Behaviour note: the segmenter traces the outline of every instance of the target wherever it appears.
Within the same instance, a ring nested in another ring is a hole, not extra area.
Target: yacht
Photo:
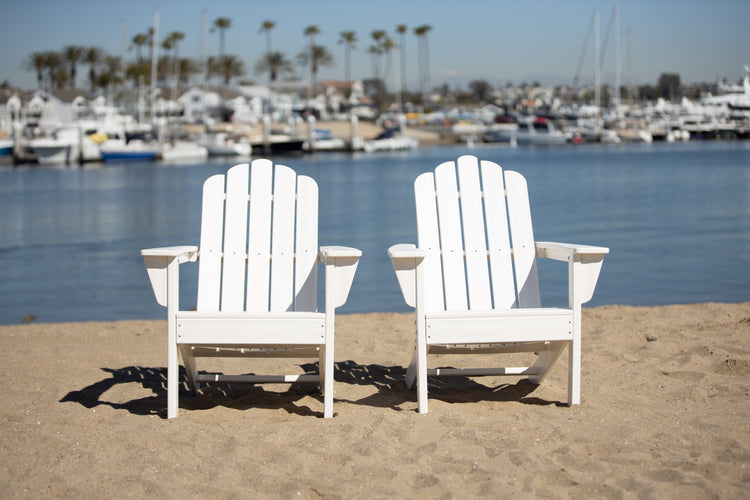
[[[560,145],[568,143],[565,135],[553,125],[549,119],[538,117],[533,117],[525,119],[519,120],[516,136],[517,143],[520,145]]]

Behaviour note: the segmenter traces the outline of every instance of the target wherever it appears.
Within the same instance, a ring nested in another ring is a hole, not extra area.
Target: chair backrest
[[[426,251],[425,264],[426,311],[455,311],[505,309],[516,307],[540,307],[540,301],[535,248],[526,181],[520,173],[502,170],[499,165],[488,161],[478,161],[474,156],[462,156],[455,162],[447,162],[440,165],[432,172],[423,173],[415,180],[415,193],[419,248]]]
[[[318,186],[312,178],[298,175],[290,168],[282,165],[274,166],[270,160],[253,160],[251,168],[248,164],[235,165],[224,175],[215,175],[206,180],[203,189],[197,310],[204,312],[258,312],[317,311],[318,207]]]

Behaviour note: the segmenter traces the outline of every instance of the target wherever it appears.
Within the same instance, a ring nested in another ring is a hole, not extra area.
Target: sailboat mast
[[[621,80],[621,60],[620,37],[619,3],[616,2],[614,6],[615,26],[614,25],[615,33],[615,110],[616,116],[619,116],[621,100],[620,82]]]
[[[632,29],[629,25],[627,31],[627,43],[628,47],[627,51],[628,63],[627,61],[628,69],[628,105],[629,109],[632,108],[632,96],[633,92],[632,75]]]
[[[157,70],[158,58],[158,48],[159,14],[159,10],[156,10],[154,14],[154,25],[152,37],[152,49],[151,72],[150,104],[150,116],[153,123],[155,117],[154,115],[156,96]]]
[[[600,94],[601,86],[601,74],[600,51],[600,40],[599,17],[599,9],[594,9],[594,37],[595,47],[594,51],[595,67],[595,104],[598,115],[600,112],[600,106],[601,98]]]

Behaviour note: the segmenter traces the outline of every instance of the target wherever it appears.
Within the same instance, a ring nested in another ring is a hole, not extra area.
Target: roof
[[[356,81],[344,81],[328,80],[324,80],[319,83],[326,86],[341,89],[348,89],[353,87]]]

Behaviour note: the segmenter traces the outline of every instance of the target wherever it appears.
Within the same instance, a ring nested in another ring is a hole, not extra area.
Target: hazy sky
[[[463,87],[472,79],[485,79],[495,87],[511,82],[572,83],[583,51],[587,47],[580,78],[582,83],[593,81],[594,43],[585,43],[595,8],[599,8],[601,37],[604,53],[603,80],[614,83],[614,30],[610,28],[615,1],[514,0],[370,0],[234,0],[127,0],[3,0],[0,26],[0,80],[25,88],[35,88],[35,73],[21,69],[21,62],[34,51],[60,50],[66,45],[99,46],[112,55],[121,55],[123,44],[127,50],[133,36],[153,26],[155,11],[159,12],[159,40],[172,31],[182,31],[186,36],[179,46],[180,56],[200,58],[203,47],[203,12],[210,25],[217,17],[230,17],[233,26],[226,32],[226,53],[238,55],[245,63],[247,78],[265,84],[268,75],[256,75],[252,68],[265,50],[265,37],[258,30],[265,19],[277,23],[272,32],[272,46],[292,60],[306,46],[305,27],[315,25],[322,31],[315,43],[325,45],[334,56],[337,65],[321,69],[318,79],[345,79],[344,46],[338,43],[340,31],[353,30],[358,34],[357,48],[352,54],[352,78],[371,78],[373,71],[367,49],[372,43],[371,32],[382,28],[398,43],[397,24],[409,26],[405,47],[408,86],[417,90],[417,41],[412,28],[426,24],[433,26],[428,36],[431,87],[446,83]],[[678,73],[684,83],[714,81],[725,77],[734,82],[744,75],[744,64],[750,64],[750,0],[623,0],[619,2],[622,73],[622,83],[627,83],[628,67],[634,84],[655,83],[662,72]],[[219,32],[208,33],[205,45],[210,56],[219,53]],[[87,66],[79,67],[78,87],[86,87]],[[632,30],[630,58],[628,54],[628,27]],[[125,52],[127,60],[136,57],[133,50]],[[392,71],[391,83],[397,82]]]

